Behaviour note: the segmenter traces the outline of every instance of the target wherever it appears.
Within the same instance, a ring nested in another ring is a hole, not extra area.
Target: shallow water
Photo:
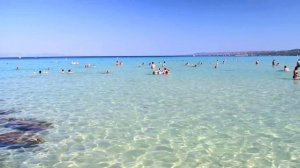
[[[300,118],[299,111],[300,81],[292,80],[292,72],[282,72],[283,65],[288,65],[292,71],[298,58],[294,57],[168,57],[149,58],[141,57],[139,58],[118,58],[124,62],[123,66],[118,68],[113,65],[117,58],[82,58],[66,59],[62,58],[48,59],[0,59],[0,106],[2,110],[16,109],[22,112],[9,114],[9,117],[24,118],[32,118],[53,123],[53,127],[37,134],[47,141],[35,148],[12,150],[0,148],[0,167],[10,168],[19,167],[123,167],[272,167],[300,167]],[[167,76],[159,75],[152,75],[148,65],[150,61],[159,62],[166,61],[171,74]],[[196,63],[201,60],[203,64],[195,68],[184,66],[185,62]],[[59,73],[61,68],[72,69],[74,73],[70,75]],[[274,68],[270,65],[273,58],[279,61],[281,66]],[[33,73],[50,67],[48,74]],[[84,68],[85,63],[92,63],[96,66],[92,68]],[[219,62],[219,69],[212,68],[217,58]],[[6,128],[0,127],[0,133],[13,131]],[[72,60],[79,61],[81,65],[71,65]],[[111,75],[100,74],[108,70],[112,71]],[[258,59],[262,62],[257,67],[254,63]],[[22,70],[16,71],[17,65]],[[144,61],[144,66],[138,67]],[[221,64],[225,58],[226,62]]]

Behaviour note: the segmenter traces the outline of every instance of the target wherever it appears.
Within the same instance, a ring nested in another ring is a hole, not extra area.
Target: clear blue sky
[[[183,0],[179,1],[173,0],[0,0],[0,56],[7,56],[18,55],[22,56],[65,55],[158,55],[189,54],[197,52],[255,50],[275,50],[300,48],[300,0]]]

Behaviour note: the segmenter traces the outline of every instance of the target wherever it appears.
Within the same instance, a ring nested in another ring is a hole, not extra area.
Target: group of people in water
[[[154,62],[150,62],[149,65],[153,75],[166,75],[170,74],[170,70],[168,69],[165,61],[161,62],[163,63],[159,62],[160,66],[161,67],[157,67],[157,66]],[[298,80],[300,80],[299,72],[300,64],[300,59],[298,59],[298,60],[295,67],[293,71],[293,79]],[[192,64],[188,62],[186,64],[185,62],[185,66],[192,67],[197,67],[198,65],[202,65],[203,63],[199,61],[197,64]],[[60,73],[65,74],[63,73],[71,74],[73,73],[71,69],[69,69],[66,71],[63,69],[61,69]],[[47,74],[50,69],[50,67],[46,69],[48,70],[39,70],[38,73],[41,74]],[[272,61],[272,67],[279,66],[279,62],[275,62],[277,61],[274,58]],[[115,64],[116,67],[120,67],[123,66],[123,62],[117,60]],[[288,72],[291,70],[289,68],[286,64],[283,69],[283,71]],[[85,68],[89,68],[95,66],[92,64],[85,64]],[[217,68],[219,64],[219,60],[217,60],[214,66],[215,70]],[[103,74],[111,74],[111,71],[107,70],[102,73]],[[260,64],[260,61],[258,60],[257,59],[255,63],[256,65]],[[72,65],[79,65],[79,62],[75,62],[77,63],[75,64],[72,61]],[[144,65],[144,63],[142,63],[142,64],[137,67],[145,66]],[[16,67],[16,70],[20,70],[20,67]],[[223,60],[223,65],[225,62],[225,60]]]
[[[85,68],[89,68],[94,67],[94,64],[92,64],[88,63],[90,64],[85,64]]]
[[[48,74],[48,71],[51,69],[49,68],[46,70],[39,70],[38,73],[41,74]],[[71,69],[68,69],[66,73],[68,74],[72,74],[73,73]],[[61,69],[60,73],[63,74],[65,73],[65,70],[63,69]]]
[[[197,67],[198,65],[202,65],[203,63],[199,61],[197,64],[193,64],[188,62],[185,63],[185,66],[192,67]]]
[[[300,67],[300,59],[298,59],[298,60],[295,67],[293,71],[293,79],[298,80],[300,79],[299,73],[298,70]],[[276,63],[274,59],[272,62],[272,66],[275,67],[273,66],[278,66],[279,64],[280,63]],[[290,71],[288,67],[285,65],[283,71],[287,72]]]
[[[300,67],[300,59],[298,59],[298,60],[295,67],[293,71],[293,79],[298,80],[300,79],[299,73],[298,70]],[[275,59],[272,60],[272,65],[273,67],[278,66],[279,66],[279,62],[276,63]],[[283,71],[288,72],[290,71],[289,67],[286,65],[285,64]],[[257,60],[256,63],[257,66],[259,64],[259,60]]]
[[[118,61],[118,59],[115,64],[116,67],[119,67],[123,66],[123,62],[122,61]]]
[[[153,62],[149,63],[150,68],[151,68],[153,76],[154,75],[167,75],[171,72],[170,71],[166,66],[166,62],[164,61],[161,65],[161,67],[159,68],[157,68],[155,63]]]
[[[71,69],[68,69],[67,72],[67,74],[72,74],[73,73]],[[63,69],[61,69],[61,73],[64,74],[65,72],[65,70]]]

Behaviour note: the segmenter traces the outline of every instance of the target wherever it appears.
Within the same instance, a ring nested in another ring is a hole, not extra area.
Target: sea
[[[121,167],[132,168],[188,168],[205,167],[209,168],[228,167],[283,167],[300,167],[300,80],[292,80],[293,70],[299,57],[295,56],[223,57],[202,56],[188,57],[165,57],[108,57],[22,58],[18,59],[6,58],[0,59],[0,111],[10,110],[17,112],[4,115],[0,115],[0,119],[5,118],[30,119],[51,123],[51,127],[34,133],[45,141],[33,147],[10,148],[4,145],[0,149],[0,168],[98,168],[104,167],[117,168]],[[169,75],[153,75],[149,63],[153,62],[160,68],[164,61],[170,71]],[[5,127],[2,122],[0,126],[0,136],[5,133],[14,132],[16,128]],[[283,65],[290,67],[290,72],[283,72]],[[278,66],[272,66],[272,59],[278,62]],[[61,73],[62,68],[66,72],[70,69],[73,73]],[[122,66],[116,66],[116,61],[123,62]],[[89,69],[84,67],[90,63]],[[259,59],[259,65],[254,64]],[[217,69],[213,67],[218,63]],[[104,73],[108,70],[109,74]]]

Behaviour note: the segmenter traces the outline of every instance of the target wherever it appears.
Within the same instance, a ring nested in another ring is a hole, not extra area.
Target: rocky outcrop
[[[29,132],[37,132],[45,130],[50,127],[51,127],[52,124],[44,121],[40,121],[32,119],[9,119],[11,120],[4,124],[4,127],[7,128],[15,129],[20,131]]]
[[[0,134],[0,147],[7,147],[10,149],[19,148],[23,147],[24,148],[33,147],[44,142],[44,140],[40,137],[34,134],[30,133],[29,134],[22,132],[10,132],[8,133]]]
[[[0,126],[11,129],[17,130],[18,131],[0,134],[0,147],[6,147],[7,149],[26,148],[30,147],[34,147],[44,142],[42,138],[35,134],[36,133],[40,131],[43,131],[47,129],[52,127],[52,123],[49,123],[45,121],[42,121],[34,119],[20,119],[6,116],[12,113],[18,112],[20,112],[13,109],[11,110],[0,110]]]

